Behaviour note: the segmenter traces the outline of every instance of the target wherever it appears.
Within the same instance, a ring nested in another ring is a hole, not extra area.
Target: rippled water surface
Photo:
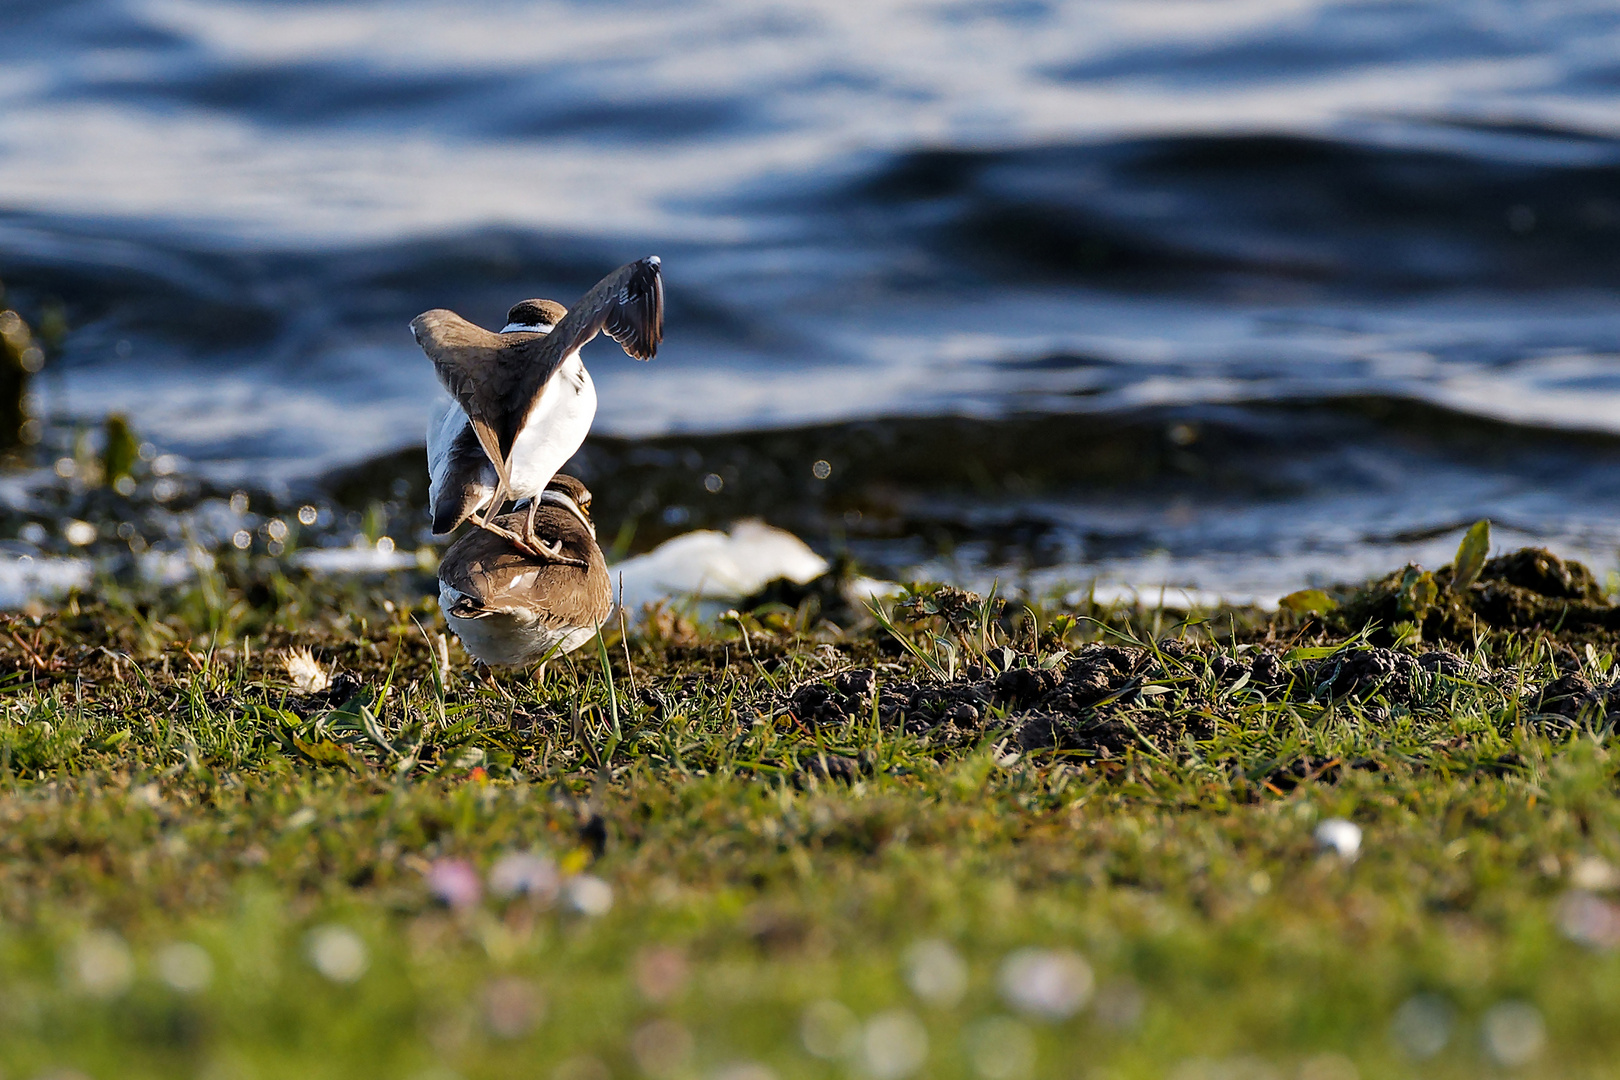
[[[670,297],[667,347],[645,367],[600,344],[591,357],[605,434],[693,438],[890,417],[979,417],[996,449],[947,437],[949,423],[908,422],[906,437],[984,463],[980,483],[956,482],[954,466],[887,477],[877,456],[860,517],[812,538],[866,545],[871,560],[951,572],[1180,584],[1256,596],[1448,551],[1458,523],[1489,514],[1508,531],[1612,566],[1620,512],[1620,11],[1612,3],[1322,2],[1299,0],[881,3],[227,3],[204,0],[0,0],[0,274],[21,304],[60,297],[74,331],[41,390],[56,417],[124,410],[153,441],[218,476],[294,481],[418,442],[436,386],[404,323],[424,307],[448,306],[489,325],[523,296],[574,297],[617,262],[654,251],[664,257]],[[689,477],[695,513],[722,442],[662,466]],[[1033,485],[1055,437],[1081,464]],[[1001,417],[1072,415],[1041,440]],[[765,467],[727,480],[728,497],[764,481]]]

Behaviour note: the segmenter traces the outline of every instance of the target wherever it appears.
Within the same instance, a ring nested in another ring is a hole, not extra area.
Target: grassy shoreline
[[[551,667],[549,679],[476,677],[408,578],[341,584],[286,575],[246,558],[174,595],[107,587],[42,616],[5,616],[0,639],[6,721],[0,729],[0,1064],[6,1076],[768,1077],[1263,1077],[1608,1075],[1620,1040],[1619,818],[1609,716],[1615,607],[1571,566],[1535,554],[1494,560],[1466,590],[1409,572],[1272,615],[995,606],[948,590],[923,590],[882,624],[771,604],[706,627],[667,611]],[[1359,827],[1359,849],[1321,828],[1338,819]],[[315,667],[285,660],[297,648],[313,649]]]

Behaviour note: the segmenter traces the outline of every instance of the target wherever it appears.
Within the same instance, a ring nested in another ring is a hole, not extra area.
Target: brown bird
[[[575,649],[589,640],[613,610],[612,588],[588,512],[591,496],[584,484],[569,475],[557,474],[541,494],[532,525],[547,553],[538,556],[519,550],[498,532],[479,529],[462,536],[444,555],[439,570],[441,611],[471,657],[489,666],[516,666]],[[509,531],[521,515],[517,511],[496,520]]]
[[[652,256],[627,265],[604,278],[546,332],[512,328],[500,334],[478,327],[449,310],[435,309],[418,316],[410,325],[417,341],[434,364],[439,378],[466,416],[473,435],[494,468],[496,481],[487,503],[477,493],[473,496],[486,512],[473,521],[536,557],[557,557],[559,552],[544,545],[533,532],[538,497],[554,474],[580,448],[594,418],[597,398],[578,352],[599,333],[606,332],[636,359],[651,360],[663,336],[663,293],[659,258]],[[529,500],[528,514],[517,529],[490,520],[508,497]]]

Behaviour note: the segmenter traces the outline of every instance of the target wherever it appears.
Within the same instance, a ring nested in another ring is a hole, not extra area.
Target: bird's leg
[[[475,513],[468,518],[475,526],[482,528],[505,540],[521,552],[537,559],[587,568],[588,564],[585,560],[563,555],[560,541],[540,541],[534,531],[539,499],[535,497],[530,499],[521,534],[497,524],[493,519],[499,511],[507,491],[507,481],[503,478],[498,481],[494,492],[481,517]]]
[[[584,568],[588,568],[588,561],[563,554],[562,546],[560,540],[543,541],[533,537],[532,542],[526,544],[528,551],[536,557],[552,562]]]
[[[482,516],[475,514],[469,515],[469,519],[474,525],[502,538],[522,552],[536,558],[548,558],[553,554],[541,548],[533,539],[533,521],[534,509],[532,501],[524,533],[521,535],[495,523],[494,519],[503,503],[507,488],[506,481],[502,478],[497,484],[490,501],[485,507]]]
[[[470,517],[473,524],[507,541],[524,553],[537,557],[544,557],[545,553],[538,551],[518,534],[506,528],[491,521]]]
[[[554,562],[588,569],[588,564],[585,560],[563,555],[560,540],[542,541],[535,534],[535,521],[539,500],[537,496],[530,499],[522,535],[523,542],[529,551],[538,557]]]
[[[484,509],[482,518],[476,514],[470,515],[470,519],[478,526],[495,530],[492,526],[493,518],[499,514],[507,488],[507,481],[503,478],[498,478],[497,484],[490,501]]]
[[[532,534],[527,538],[496,523],[482,521],[472,516],[473,523],[506,541],[521,553],[537,560],[575,566],[583,569],[589,566],[587,561],[564,554],[560,540],[543,541]]]
[[[530,498],[526,516],[523,536],[532,543],[536,540],[534,530],[537,510],[539,502],[539,497]]]
[[[563,554],[560,540],[544,541],[531,534],[528,538],[492,522],[485,522],[474,517],[469,519],[476,525],[505,540],[520,552],[538,560],[588,568],[588,564],[585,560]]]
[[[477,679],[482,681],[484,689],[494,693],[510,702],[515,702],[516,698],[512,693],[503,687],[494,670],[491,666],[480,661],[475,663],[474,672]]]

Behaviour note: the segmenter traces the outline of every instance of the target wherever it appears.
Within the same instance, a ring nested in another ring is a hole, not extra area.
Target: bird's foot
[[[507,541],[520,550],[528,554],[534,555],[538,554],[533,550],[533,546],[517,533],[497,524],[487,516],[483,518],[473,515],[468,518],[474,525],[487,531]]]
[[[543,541],[531,534],[526,538],[520,539],[520,543],[533,557],[556,563],[575,566],[581,568],[588,568],[588,564],[585,560],[563,554],[561,540]]]
[[[587,561],[564,554],[560,540],[543,541],[536,536],[531,529],[526,527],[522,535],[495,523],[486,515],[485,519],[474,515],[469,518],[475,525],[501,537],[521,552],[533,558],[549,562],[575,566],[584,569],[589,568]]]

